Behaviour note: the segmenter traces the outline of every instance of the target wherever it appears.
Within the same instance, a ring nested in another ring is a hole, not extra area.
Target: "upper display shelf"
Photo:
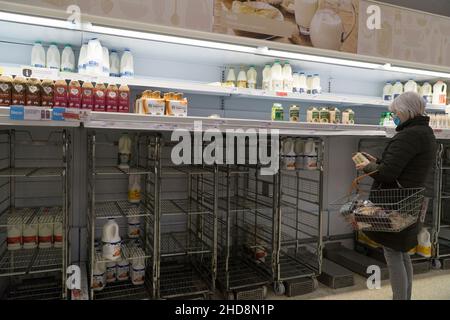
[[[279,92],[280,93],[258,89],[254,89],[231,87],[224,87],[216,84],[175,80],[166,80],[141,77],[128,78],[110,77],[96,77],[84,75],[78,73],[60,72],[47,72],[50,70],[42,69],[42,72],[46,78],[50,78],[54,80],[62,79],[67,80],[74,80],[106,83],[125,84],[131,87],[139,88],[141,90],[152,88],[181,91],[185,93],[222,96],[229,96],[258,99],[295,102],[301,103],[306,102],[316,104],[329,104],[335,106],[365,106],[387,108],[389,102],[384,101],[378,97],[348,94],[332,94],[328,93],[316,94],[306,94]],[[4,75],[15,75],[22,74],[22,70],[27,67],[16,67],[6,66],[2,67]],[[433,105],[428,105],[427,110],[431,112],[441,112],[445,111],[445,106]]]
[[[256,64],[261,66],[274,59],[288,59],[294,67],[299,68],[307,72],[311,71],[325,73],[344,78],[383,82],[396,80],[405,81],[412,79],[419,81],[442,79],[450,79],[450,68],[439,68],[435,66],[401,61],[389,61],[378,58],[297,46],[294,51],[292,46],[281,44],[224,35],[210,34],[203,32],[166,27],[146,25],[147,32],[135,31],[138,27],[135,23],[128,21],[121,24],[122,28],[103,27],[101,21],[76,25],[61,19],[52,19],[4,12],[0,11],[0,29],[9,31],[1,34],[0,40],[21,43],[31,44],[38,39],[47,42],[67,43],[78,47],[85,41],[95,37],[108,47],[117,48],[129,47],[137,56],[142,55],[150,56],[155,59],[201,63],[208,65]]]

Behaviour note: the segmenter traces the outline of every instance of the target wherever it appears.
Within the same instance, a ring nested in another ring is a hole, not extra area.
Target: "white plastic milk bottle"
[[[263,78],[262,89],[268,91],[272,91],[271,74],[271,66],[268,64],[266,64],[263,70]]]
[[[102,239],[103,246],[102,249],[102,254],[103,258],[113,261],[118,261],[121,257],[121,238],[119,234],[119,227],[117,223],[114,219],[109,219],[107,223],[103,226]]]
[[[283,91],[288,92],[293,92],[293,81],[292,68],[288,61],[285,61],[285,63],[283,67]]]
[[[61,63],[61,71],[68,72],[74,72],[75,70],[75,56],[73,51],[70,45],[66,44],[62,52]]]
[[[32,67],[43,68],[46,66],[46,57],[45,50],[43,46],[41,41],[36,41],[33,46],[31,54],[31,65]]]
[[[404,92],[404,88],[402,83],[400,81],[396,81],[393,87],[393,99],[397,98],[399,96]]]
[[[279,60],[276,60],[271,69],[271,82],[272,90],[278,92],[283,91],[283,70]]]
[[[61,59],[59,50],[56,44],[57,43],[52,43],[49,47],[47,51],[46,60],[46,67],[48,68],[60,70],[61,66]]]
[[[133,77],[134,75],[134,61],[133,56],[130,50],[129,48],[125,49],[122,55],[120,65],[120,71],[121,77]]]

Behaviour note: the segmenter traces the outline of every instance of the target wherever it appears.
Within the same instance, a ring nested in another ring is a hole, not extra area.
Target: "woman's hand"
[[[356,164],[356,169],[357,171],[361,171],[365,169],[364,168],[369,164]]]
[[[375,162],[378,160],[375,157],[365,152],[361,152],[361,154],[365,156],[370,162],[371,163]],[[360,171],[364,170],[364,168],[370,163],[362,163],[360,164],[355,164],[356,170]]]

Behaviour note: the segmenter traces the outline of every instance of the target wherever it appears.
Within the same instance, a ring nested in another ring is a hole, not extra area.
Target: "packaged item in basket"
[[[94,87],[92,83],[88,81],[87,81],[85,82],[84,82],[81,90],[82,92],[82,106],[81,104],[82,109],[94,110],[95,100]]]
[[[41,106],[41,84],[40,80],[33,78],[31,78],[27,81],[26,86],[26,101],[25,105],[28,106],[34,106],[36,107]]]
[[[68,107],[71,108],[79,109],[81,108],[82,98],[82,93],[81,86],[79,82],[75,80],[73,80],[69,83],[68,100]]]
[[[166,100],[166,115],[182,117],[186,117],[187,115],[187,107],[188,101],[187,103],[187,98],[183,98],[183,94],[181,93],[177,93],[175,94],[169,95],[168,100]]]
[[[54,93],[54,107],[62,107],[64,108],[68,107],[68,88],[67,84],[65,80],[58,80],[55,82]]]
[[[93,111],[102,112],[106,111],[106,86],[102,83],[97,83],[94,89],[94,106]]]
[[[118,106],[118,112],[124,113],[128,113],[130,108],[130,90],[128,86],[126,85],[122,85],[119,87]]]
[[[12,86],[12,91],[11,95],[12,101],[11,105],[25,105],[26,95],[26,82],[25,78],[17,76],[13,79]]]
[[[48,107],[52,108],[54,105],[54,81],[52,80],[47,79],[42,81],[41,85],[42,89],[41,96],[41,103],[42,107]]]
[[[118,110],[118,102],[119,92],[117,86],[114,84],[109,84],[106,90],[106,111],[109,112],[117,112]]]
[[[12,89],[12,85],[13,79],[9,76],[0,76],[0,106],[7,106],[11,105]]]

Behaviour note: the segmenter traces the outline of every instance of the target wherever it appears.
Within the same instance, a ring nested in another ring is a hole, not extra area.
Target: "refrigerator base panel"
[[[327,259],[323,259],[322,269],[322,273],[318,278],[319,282],[329,287],[334,289],[338,289],[346,287],[350,287],[354,285],[354,275],[351,271]]]
[[[387,280],[389,277],[388,270],[386,264],[375,259],[358,253],[341,245],[340,243],[330,243],[325,246],[324,253],[324,257],[352,271],[365,277],[369,277],[371,275],[367,273],[367,268],[372,265],[378,265],[381,270],[381,280]]]

